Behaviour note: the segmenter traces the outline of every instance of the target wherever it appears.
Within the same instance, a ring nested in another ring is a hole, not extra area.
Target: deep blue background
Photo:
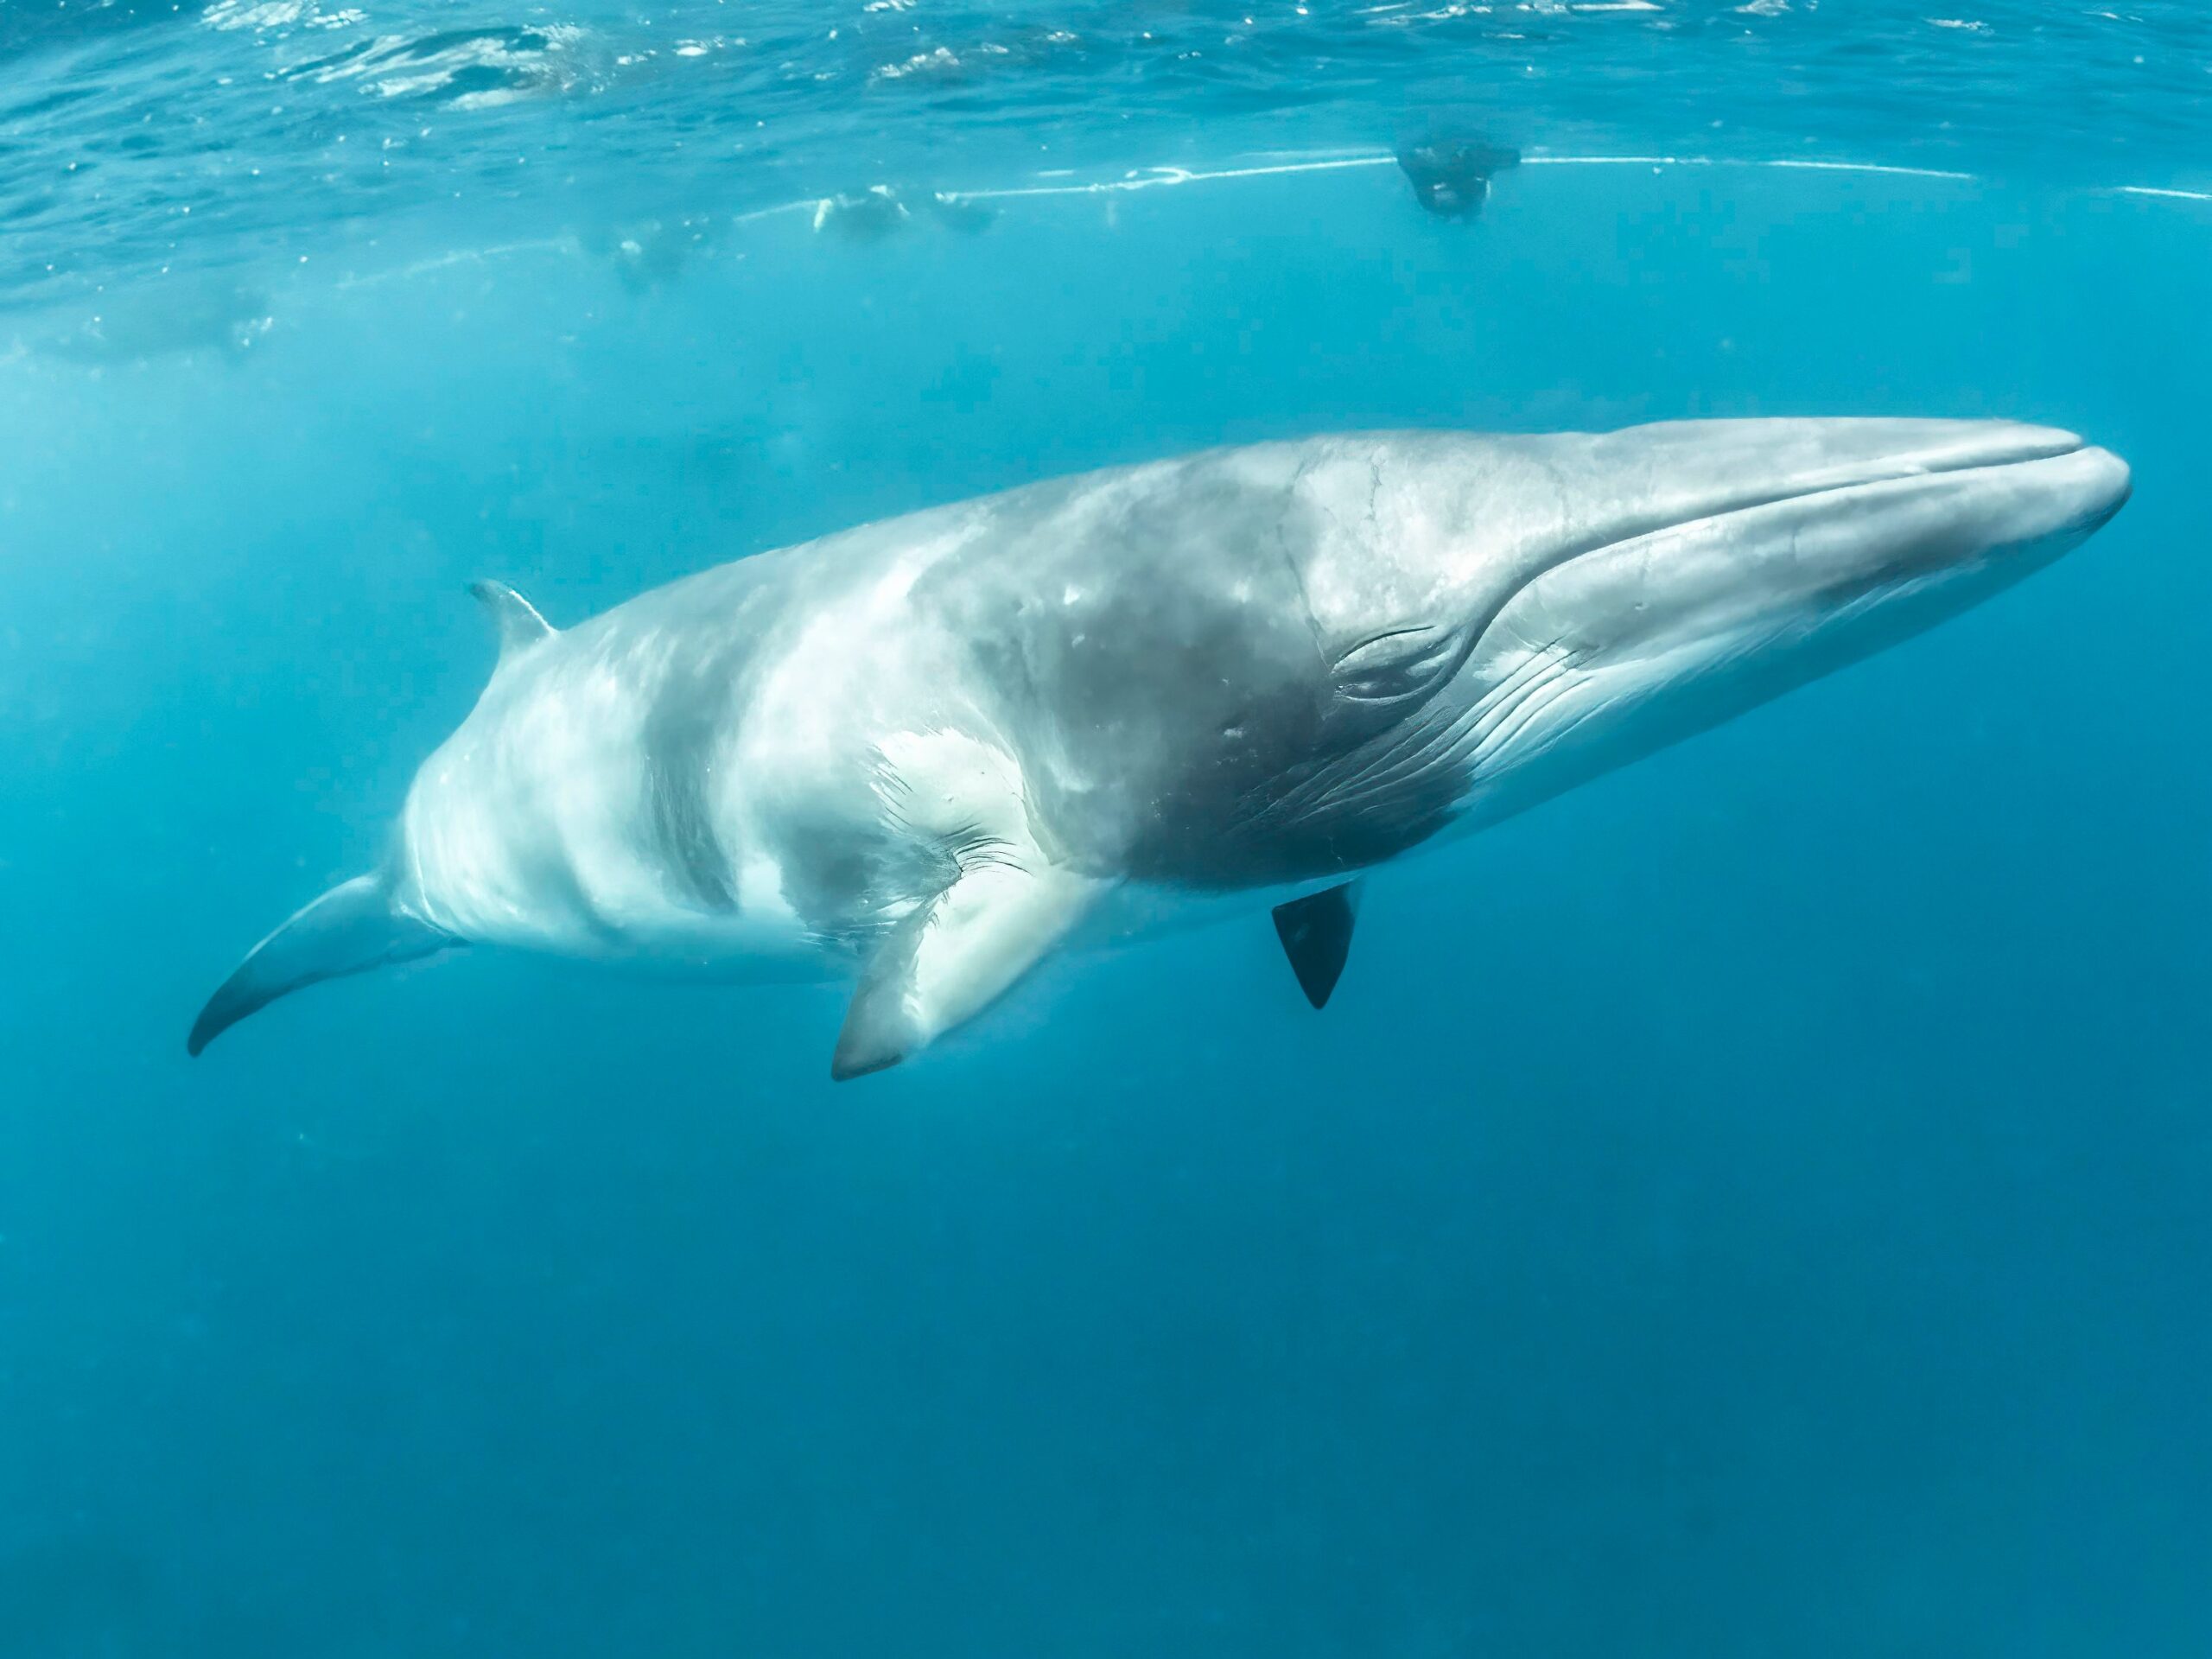
[[[2212,1649],[2212,1125],[2203,1063],[2212,893],[2209,212],[2183,203],[1742,169],[1522,168],[1472,229],[1424,219],[1386,170],[1024,204],[983,234],[846,246],[779,219],[644,292],[582,255],[271,275],[273,329],[255,346],[98,365],[30,354],[0,376],[0,1654],[34,1656],[1265,1656],[2201,1655]],[[882,514],[1055,473],[1238,439],[1387,423],[1528,429],[1754,413],[2004,414],[2075,426],[2135,464],[2137,500],[2080,555],[1940,632],[1374,886],[1345,984],[1323,1018],[1300,1000],[1264,920],[1055,969],[984,1027],[894,1074],[832,1090],[836,992],[668,988],[482,952],[304,995],[187,1062],[190,1014],[249,943],[301,901],[371,861],[413,766],[463,714],[491,659],[465,581],[512,579],[561,623],[698,566]]]

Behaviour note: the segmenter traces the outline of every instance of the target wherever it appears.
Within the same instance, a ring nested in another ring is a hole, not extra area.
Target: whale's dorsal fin
[[[1347,961],[1361,884],[1357,880],[1275,906],[1272,912],[1276,931],[1296,977],[1311,1006],[1318,1010],[1326,1005]]]
[[[505,664],[522,652],[553,636],[556,632],[530,602],[512,588],[495,581],[481,580],[472,583],[467,591],[485,607],[497,629],[500,664]]]

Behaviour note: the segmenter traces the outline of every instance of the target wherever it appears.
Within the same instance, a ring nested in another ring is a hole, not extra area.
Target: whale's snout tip
[[[2116,453],[2056,428],[2006,426],[1995,429],[1997,443],[1963,470],[1949,474],[1958,480],[1957,505],[1961,512],[1982,523],[1991,548],[2050,547],[2054,539],[2069,547],[2100,529],[2127,502],[2132,491],[2132,470]]]
[[[2130,499],[2133,488],[2132,472],[2126,462],[2108,448],[2083,443],[2069,453],[2030,464],[2029,475],[2044,495],[2053,529],[2077,540],[2094,533],[2116,515]]]
[[[2098,503],[2094,523],[2100,525],[2119,512],[2133,496],[2132,470],[2125,460],[2109,449],[2091,445],[2082,452],[2090,463],[2092,493]]]

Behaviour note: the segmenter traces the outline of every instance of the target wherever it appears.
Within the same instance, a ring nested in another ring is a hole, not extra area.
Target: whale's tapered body
[[[1051,950],[1208,906],[1271,904],[1301,984],[1319,1006],[1344,962],[1357,874],[1455,831],[1478,828],[1965,608],[2080,542],[2126,500],[2126,466],[2065,432],[2007,423],[1886,421],[1710,422],[1538,438],[1401,432],[1264,444],[1062,480],[906,516],[705,571],[558,633],[505,589],[480,589],[500,621],[501,658],[476,709],[417,774],[384,867],[319,899],[251,955],[202,1013],[191,1047],[296,985],[463,943],[498,943],[741,976],[856,978],[832,1071],[843,1077],[891,1064],[983,1007]]]

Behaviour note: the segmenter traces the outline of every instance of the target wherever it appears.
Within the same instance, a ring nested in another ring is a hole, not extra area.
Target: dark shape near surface
[[[720,244],[721,225],[713,215],[696,214],[671,219],[653,219],[588,226],[576,232],[577,243],[587,254],[607,262],[625,289],[632,294],[645,294],[677,281],[698,258],[714,254]]]
[[[1446,219],[1471,219],[1478,216],[1488,199],[1494,175],[1520,163],[1518,151],[1482,142],[1431,142],[1400,146],[1395,159],[1412,186],[1416,200],[1426,211]]]
[[[912,217],[892,186],[879,183],[862,190],[818,200],[811,224],[816,232],[833,232],[853,241],[874,242],[905,227]]]
[[[1356,918],[1356,901],[1360,883],[1355,880],[1274,907],[1272,913],[1276,931],[1295,976],[1312,1007],[1325,1007],[1345,967]]]
[[[996,218],[995,211],[987,203],[960,193],[939,190],[931,194],[925,204],[937,220],[946,228],[964,234],[974,234],[987,229]]]

